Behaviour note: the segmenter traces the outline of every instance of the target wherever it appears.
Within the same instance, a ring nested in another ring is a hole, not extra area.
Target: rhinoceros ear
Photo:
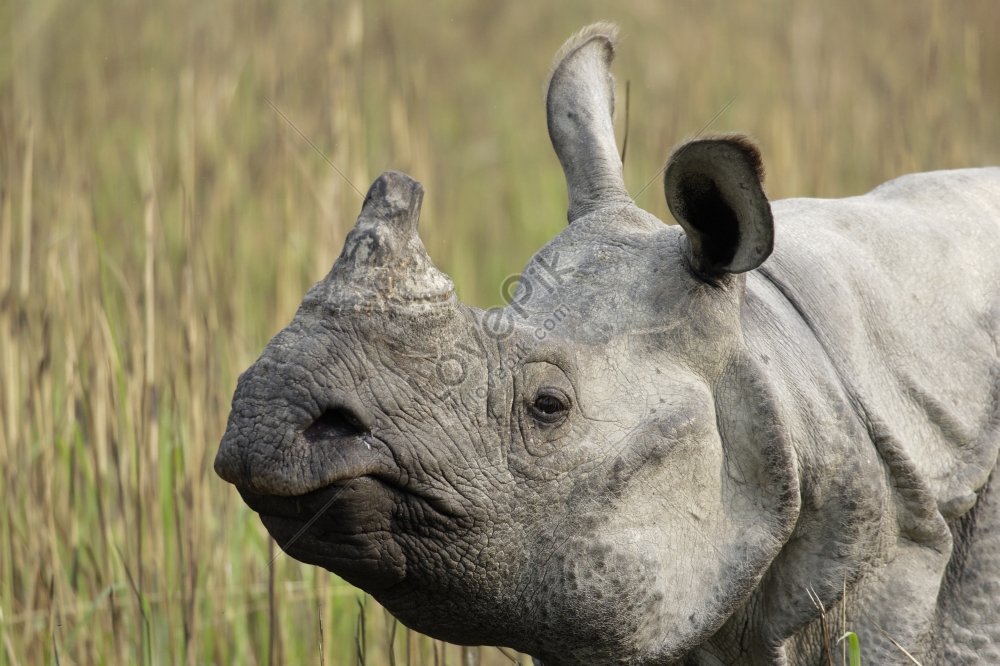
[[[568,40],[557,54],[547,89],[546,101],[547,121],[550,139],[564,170],[569,195],[568,220],[573,220],[601,207],[627,204],[630,200],[622,176],[622,163],[616,147],[613,125],[614,99],[614,80],[608,68],[614,56],[617,27],[608,23],[598,23],[585,28]]]
[[[749,271],[761,265],[773,249],[773,219],[769,203],[762,188],[763,166],[759,151],[747,137],[737,135],[695,140],[679,147],[671,157],[666,168],[664,184],[667,203],[672,214],[684,229],[689,240],[694,271],[708,276]]]

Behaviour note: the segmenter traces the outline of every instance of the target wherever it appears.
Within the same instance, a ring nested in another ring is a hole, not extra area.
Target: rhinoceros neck
[[[947,227],[924,213],[918,195],[902,202],[915,188],[936,193],[981,175],[958,172],[907,177],[863,197],[834,201],[789,201],[775,204],[778,243],[768,264],[748,276],[743,325],[747,349],[782,406],[783,430],[788,434],[798,466],[801,507],[793,533],[756,591],[758,625],[767,629],[764,642],[776,645],[799,633],[789,648],[805,660],[823,641],[813,639],[824,615],[830,632],[843,617],[850,626],[871,629],[867,639],[875,654],[896,654],[885,636],[918,650],[926,646],[937,622],[935,600],[953,547],[949,524],[972,507],[996,457],[1000,416],[1000,362],[995,341],[1000,327],[1000,304],[991,292],[1000,281],[1000,271],[991,258],[1000,253],[1000,229],[973,230],[968,220],[981,219],[986,212],[982,198],[965,198]],[[961,256],[974,269],[965,274],[926,265],[928,246]],[[957,342],[949,331],[964,330],[967,337]],[[882,609],[884,616],[873,616],[870,608]],[[907,607],[905,614],[884,610]]]

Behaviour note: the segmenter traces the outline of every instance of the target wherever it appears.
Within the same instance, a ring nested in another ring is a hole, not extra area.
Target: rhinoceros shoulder
[[[749,290],[778,289],[793,307],[788,314],[805,320],[851,399],[877,437],[896,442],[934,496],[944,518],[955,518],[971,507],[996,463],[1000,434],[1000,167],[913,174],[897,178],[863,195],[841,199],[792,199],[775,202],[775,252],[748,284]]]

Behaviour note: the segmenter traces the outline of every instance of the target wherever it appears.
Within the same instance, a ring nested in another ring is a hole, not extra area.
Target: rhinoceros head
[[[677,150],[664,171],[668,204],[683,229],[667,225],[635,206],[624,187],[613,131],[613,28],[598,24],[571,38],[557,59],[546,96],[550,137],[567,176],[570,225],[531,260],[508,307],[484,312],[458,302],[449,279],[432,265],[416,232],[422,187],[404,174],[384,173],[371,187],[354,230],[330,273],[309,291],[290,325],[279,333],[239,381],[215,470],[236,487],[283,549],[297,559],[325,567],[368,592],[410,627],[455,643],[510,645],[552,662],[662,661],[677,658],[712,636],[743,607],[788,535],[797,507],[795,471],[782,436],[758,424],[774,422],[775,401],[753,379],[741,343],[742,272],[758,267],[771,251],[771,214],[761,186],[760,155],[740,136],[695,140]]]

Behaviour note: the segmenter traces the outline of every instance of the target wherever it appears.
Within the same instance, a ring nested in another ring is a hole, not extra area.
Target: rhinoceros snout
[[[215,473],[224,480],[234,485],[239,486],[243,484],[244,480],[247,476],[245,469],[244,461],[236,454],[235,447],[224,438],[215,457],[214,466]]]
[[[232,411],[214,463],[215,473],[239,489],[261,495],[290,496],[304,495],[331,484],[371,474],[390,474],[395,467],[389,447],[373,434],[374,414],[351,392],[341,390],[328,381],[320,382],[311,380],[316,375],[292,372],[298,367],[279,359],[263,358],[240,379],[234,398]]]
[[[307,426],[302,429],[302,436],[311,444],[317,446],[337,446],[343,441],[366,436],[370,434],[372,419],[371,415],[365,410],[345,405],[337,405],[326,409]]]

